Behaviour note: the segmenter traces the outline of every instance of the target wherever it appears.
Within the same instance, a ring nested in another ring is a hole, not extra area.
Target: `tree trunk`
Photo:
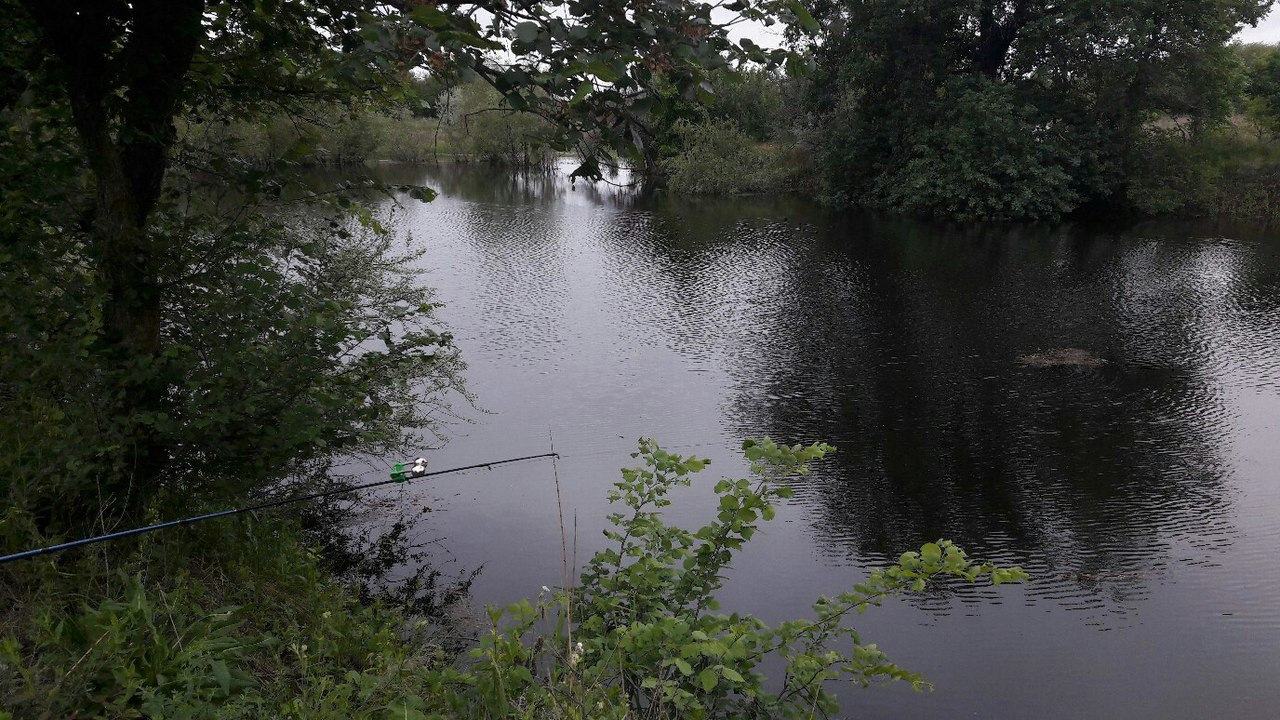
[[[97,490],[105,513],[133,521],[160,484],[168,454],[164,437],[156,423],[165,411],[168,383],[161,356],[162,300],[158,264],[162,251],[148,231],[148,220],[160,197],[170,147],[175,139],[173,120],[188,69],[203,38],[202,21],[205,0],[24,0],[24,6],[37,23],[44,43],[61,62],[63,80],[75,124],[96,187],[94,214],[88,237],[104,297],[101,345],[110,393],[108,413],[123,442],[105,459]]]
[[[1000,71],[1003,67],[1006,55],[1012,40],[1011,33],[995,16],[994,0],[984,0],[979,21],[978,46],[975,55],[975,62],[978,72],[991,79],[997,79]]]

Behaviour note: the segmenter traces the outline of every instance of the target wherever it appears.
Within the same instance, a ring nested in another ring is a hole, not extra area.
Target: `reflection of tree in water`
[[[791,198],[716,199],[712,198],[683,199],[666,196],[636,199],[629,212],[610,218],[608,223],[594,229],[608,283],[620,290],[603,298],[616,321],[633,327],[637,335],[652,338],[683,355],[696,366],[709,362],[726,351],[723,332],[747,325],[760,310],[751,304],[761,294],[760,285],[784,279],[784,273],[761,271],[760,259],[788,263],[794,227],[784,219],[814,208]]]
[[[819,472],[797,485],[797,498],[813,512],[812,530],[828,553],[887,557],[926,540],[947,536],[982,556],[1021,561],[1038,570],[1087,585],[1109,580],[1146,586],[1143,575],[1160,571],[1171,542],[1230,543],[1231,499],[1219,450],[1227,419],[1210,377],[1215,359],[1205,309],[1221,300],[1200,281],[1219,272],[1212,247],[1124,242],[1067,231],[1011,237],[1006,233],[959,235],[908,222],[861,219],[815,243],[793,263],[774,263],[793,277],[767,283],[775,295],[755,304],[773,311],[754,319],[768,333],[751,336],[731,369],[740,387],[727,413],[739,434],[766,433],[779,438],[827,439],[841,449]],[[1014,360],[1033,350],[1067,346],[1090,348],[1110,361],[1099,368],[1024,368]]]
[[[561,203],[574,196],[586,204],[610,206],[627,206],[638,195],[634,189],[625,186],[626,177],[615,177],[606,182],[570,181],[564,166],[572,167],[572,161],[564,161],[560,167],[537,170],[521,170],[468,163],[444,163],[428,166],[387,164],[379,166],[375,174],[387,183],[426,185],[441,193],[469,202],[509,206],[526,205],[547,205]]]

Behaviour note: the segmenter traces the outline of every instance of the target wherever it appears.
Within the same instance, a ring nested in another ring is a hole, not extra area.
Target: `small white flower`
[[[541,589],[543,593],[549,593],[551,592],[549,587],[545,585],[544,584],[541,588]]]

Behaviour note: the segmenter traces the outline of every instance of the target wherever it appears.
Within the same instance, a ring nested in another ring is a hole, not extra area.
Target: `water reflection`
[[[779,436],[833,437],[842,450],[834,464],[799,487],[800,498],[822,517],[811,529],[826,552],[863,557],[891,555],[928,537],[948,537],[984,556],[1002,556],[1027,564],[1039,578],[1062,578],[1063,583],[1037,582],[1037,591],[1060,594],[1063,584],[1089,588],[1107,579],[1138,587],[1167,560],[1159,551],[1184,536],[1209,545],[1229,541],[1232,534],[1229,479],[1219,445],[1227,421],[1210,379],[1212,353],[1152,354],[1154,347],[1204,348],[1211,329],[1193,322],[1201,303],[1184,300],[1153,308],[1134,299],[1153,283],[1188,297],[1168,284],[1171,275],[1190,274],[1205,258],[1192,252],[1147,267],[1107,240],[1061,234],[979,245],[964,237],[924,236],[898,222],[826,229],[810,253],[773,264],[794,274],[782,293],[760,304],[788,310],[740,358],[734,375],[741,383],[730,412],[743,430],[762,427]],[[1085,347],[1107,360],[1100,368],[1021,367],[1015,359],[1042,348]]]

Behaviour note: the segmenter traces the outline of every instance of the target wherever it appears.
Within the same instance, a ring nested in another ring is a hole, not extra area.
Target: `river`
[[[576,537],[578,565],[600,544],[606,493],[641,435],[714,461],[671,509],[671,520],[695,526],[713,513],[710,485],[745,470],[736,450],[745,436],[834,443],[840,450],[795,485],[796,495],[742,553],[721,596],[724,609],[751,612],[773,621],[805,615],[813,598],[848,587],[870,568],[926,541],[949,537],[978,558],[1022,565],[1033,578],[1021,586],[953,588],[893,601],[857,619],[862,636],[934,683],[936,691],[919,695],[904,687],[839,689],[846,714],[858,718],[1263,718],[1280,712],[1280,239],[1258,228],[1177,223],[1108,227],[950,227],[908,220],[828,212],[802,199],[649,199],[610,184],[570,183],[562,174],[519,177],[461,166],[385,169],[389,179],[431,185],[442,194],[429,205],[405,199],[392,222],[428,250],[420,267],[464,353],[475,408],[459,402],[446,446],[429,454],[436,469],[556,449],[567,531]],[[473,588],[476,604],[509,602],[562,582],[559,512],[551,464],[534,462],[463,475],[400,493],[435,509],[426,520],[451,568],[484,567]]]

